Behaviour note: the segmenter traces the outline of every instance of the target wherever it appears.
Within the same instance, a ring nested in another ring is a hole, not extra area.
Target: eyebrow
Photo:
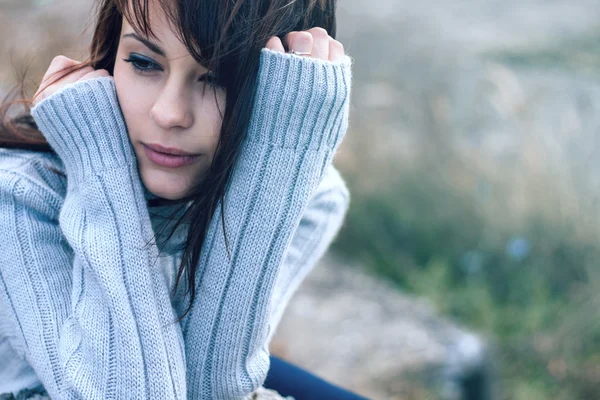
[[[145,38],[142,37],[135,33],[129,33],[122,36],[122,38],[124,38],[131,37],[141,42],[153,52],[160,55],[164,57],[166,57],[165,53],[159,46]]]

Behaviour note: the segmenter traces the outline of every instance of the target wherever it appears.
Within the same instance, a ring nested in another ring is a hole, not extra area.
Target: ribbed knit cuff
[[[333,151],[341,141],[347,129],[352,73],[351,74],[352,59],[346,55],[341,62],[332,62],[273,51],[265,48],[261,52],[260,64],[253,115],[250,125],[250,140],[265,142],[288,148],[306,148],[321,149],[325,147]]]
[[[38,127],[64,164],[67,175],[80,180],[91,174],[98,174],[107,169],[128,165],[135,162],[136,158],[128,136],[126,125],[118,101],[113,77],[100,77],[67,85],[41,101],[32,108],[31,113]]]

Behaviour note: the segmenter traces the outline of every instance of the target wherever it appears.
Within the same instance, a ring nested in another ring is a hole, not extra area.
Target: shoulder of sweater
[[[36,193],[36,197],[40,197],[49,204],[59,205],[65,197],[67,186],[66,176],[64,174],[64,167],[60,159],[55,154],[17,149],[10,149],[0,148],[0,186],[2,191],[4,191],[18,181],[21,188],[26,188],[27,194]]]

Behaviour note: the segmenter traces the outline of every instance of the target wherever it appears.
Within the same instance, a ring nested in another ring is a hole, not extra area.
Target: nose
[[[152,119],[162,128],[166,130],[170,130],[176,128],[190,128],[194,122],[194,118],[192,110],[192,99],[182,85],[173,84],[167,83],[163,88],[158,98],[154,103],[150,111]]]

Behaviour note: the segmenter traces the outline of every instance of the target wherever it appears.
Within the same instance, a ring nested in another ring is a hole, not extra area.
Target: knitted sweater
[[[348,56],[341,62],[327,62],[262,49],[252,121],[224,198],[210,224],[196,274],[197,297],[189,314],[179,323],[173,323],[189,303],[183,291],[171,299],[172,278],[181,258],[178,253],[160,255],[158,245],[152,241],[157,223],[146,205],[150,195],[139,178],[136,159],[118,103],[112,76],[69,84],[33,107],[31,115],[57,155],[15,150],[0,150],[0,394],[42,384],[53,399],[243,399],[263,384],[270,365],[268,345],[289,298],[337,234],[348,208],[349,192],[331,161],[347,129],[352,62]],[[64,172],[68,179],[50,171],[49,166]],[[219,215],[224,207],[225,228]],[[223,232],[227,233],[229,254]]]

